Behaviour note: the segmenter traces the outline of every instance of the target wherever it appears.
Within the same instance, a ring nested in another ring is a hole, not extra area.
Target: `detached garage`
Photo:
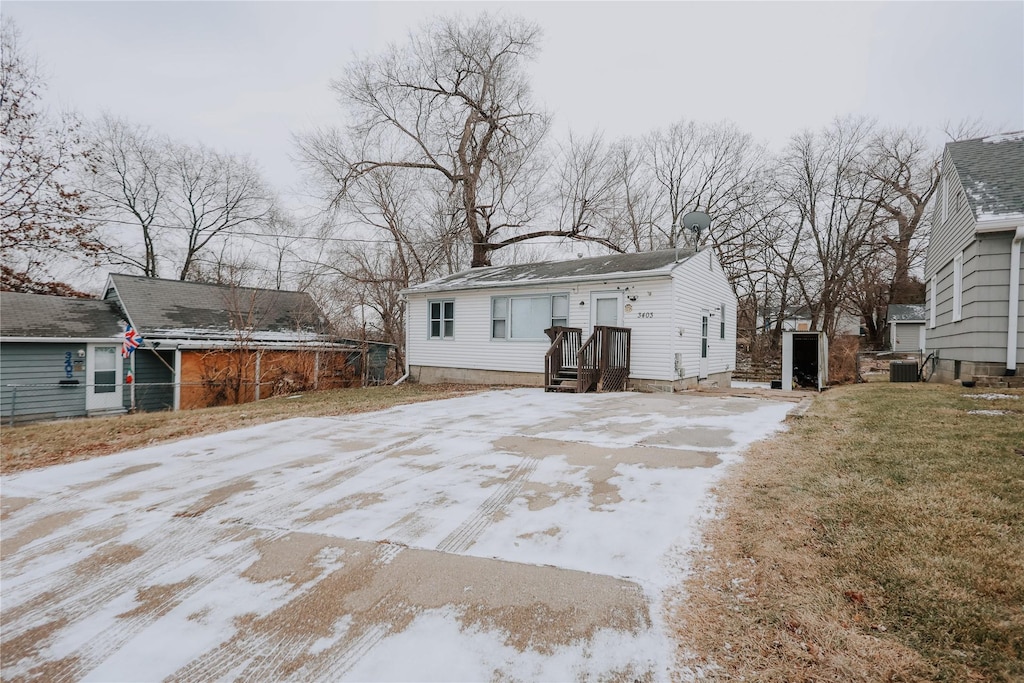
[[[893,304],[888,307],[889,340],[891,350],[896,353],[919,353],[925,348],[925,328],[927,317],[925,304]]]

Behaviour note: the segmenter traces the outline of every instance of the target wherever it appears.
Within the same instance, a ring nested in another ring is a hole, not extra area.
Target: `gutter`
[[[1008,326],[1007,337],[1006,376],[1012,376],[1016,374],[1017,360],[1017,343],[1020,303],[1020,289],[1021,247],[1024,242],[1024,225],[1018,225],[1011,242],[1011,249]]]

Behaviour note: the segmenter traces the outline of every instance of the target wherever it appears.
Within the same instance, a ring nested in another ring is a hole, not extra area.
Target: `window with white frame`
[[[929,286],[929,327],[934,329],[936,326],[936,277],[934,276],[930,279]]]
[[[953,300],[952,321],[955,322],[962,320],[963,270],[963,254],[962,252],[953,259]]]
[[[491,338],[498,340],[536,340],[547,339],[543,330],[555,326],[566,326],[568,322],[568,294],[553,294],[555,295],[493,297],[491,301]]]
[[[453,338],[454,334],[454,300],[433,300],[428,302],[429,320],[429,337],[432,339],[446,339]]]
[[[726,306],[724,303],[720,305],[719,313],[720,317],[720,339],[726,339]]]

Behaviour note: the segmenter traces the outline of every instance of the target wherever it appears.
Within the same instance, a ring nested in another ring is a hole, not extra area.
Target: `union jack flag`
[[[124,334],[124,339],[122,347],[122,356],[127,359],[143,342],[143,338],[139,335],[137,331],[133,329],[131,325],[127,325]]]

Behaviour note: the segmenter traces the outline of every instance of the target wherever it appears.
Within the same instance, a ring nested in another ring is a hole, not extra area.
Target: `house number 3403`
[[[646,319],[654,318],[654,313],[652,312],[639,312],[638,314],[638,318],[648,318]]]

